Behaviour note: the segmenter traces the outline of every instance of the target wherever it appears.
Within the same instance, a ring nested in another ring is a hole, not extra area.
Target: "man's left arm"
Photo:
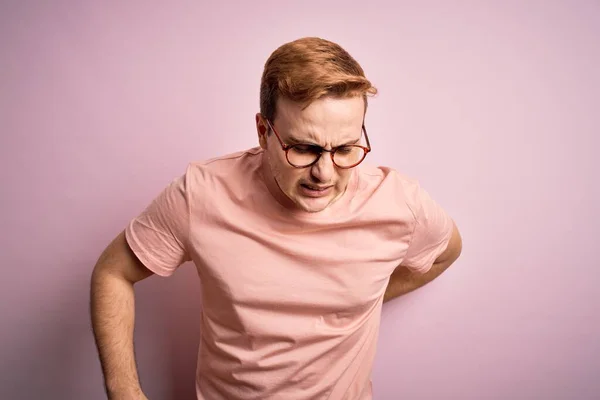
[[[454,221],[453,224],[453,231],[447,247],[437,258],[429,270],[424,273],[413,271],[401,264],[392,274],[384,295],[384,302],[412,291],[430,282],[441,274],[459,257],[462,250],[462,239]]]

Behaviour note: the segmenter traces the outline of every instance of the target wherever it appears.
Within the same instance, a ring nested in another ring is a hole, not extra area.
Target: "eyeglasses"
[[[320,146],[309,144],[299,144],[289,145],[284,143],[270,121],[266,120],[271,130],[272,129],[286,154],[286,158],[289,164],[296,168],[307,168],[317,163],[324,151],[329,153],[334,165],[340,168],[345,169],[353,168],[360,164],[371,150],[370,144],[364,124],[361,126],[367,143],[367,147],[356,145],[345,145],[334,147],[329,151]]]

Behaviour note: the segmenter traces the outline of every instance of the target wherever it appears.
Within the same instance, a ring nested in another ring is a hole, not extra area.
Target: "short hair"
[[[377,94],[377,90],[366,77],[362,68],[352,56],[338,44],[318,37],[306,37],[285,44],[276,49],[266,61],[261,81],[260,94],[260,113],[271,122],[276,118],[276,107],[278,99],[285,98],[298,103],[307,108],[313,101],[328,96],[339,98],[362,96],[365,103],[365,113],[367,105],[367,96]]]

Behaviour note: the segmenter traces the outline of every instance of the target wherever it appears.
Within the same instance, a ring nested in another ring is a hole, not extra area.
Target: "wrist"
[[[107,395],[109,400],[121,400],[132,399],[145,398],[142,391],[141,387],[138,385],[129,385],[127,386],[120,386],[106,387]]]

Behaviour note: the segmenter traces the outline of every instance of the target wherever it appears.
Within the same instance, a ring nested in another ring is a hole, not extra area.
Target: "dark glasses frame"
[[[307,146],[307,144],[301,144],[289,145],[283,142],[280,135],[269,120],[265,118],[266,121],[269,127],[275,134],[282,148],[286,155],[287,162],[294,168],[307,168],[317,163],[320,159],[323,153],[324,152],[328,152],[334,165],[339,168],[344,169],[348,169],[353,168],[360,164],[366,157],[369,152],[372,152],[365,125],[362,125],[362,131],[365,137],[367,143],[367,147],[353,144],[351,145],[345,145],[334,147],[330,150],[327,150],[319,146],[310,144],[309,146],[320,149],[319,154],[313,162],[307,165],[300,166],[292,163],[289,158],[289,151],[295,147],[300,146]],[[363,156],[359,161],[352,165],[348,166],[341,166],[334,162],[334,154],[339,148],[358,147],[364,150]]]

